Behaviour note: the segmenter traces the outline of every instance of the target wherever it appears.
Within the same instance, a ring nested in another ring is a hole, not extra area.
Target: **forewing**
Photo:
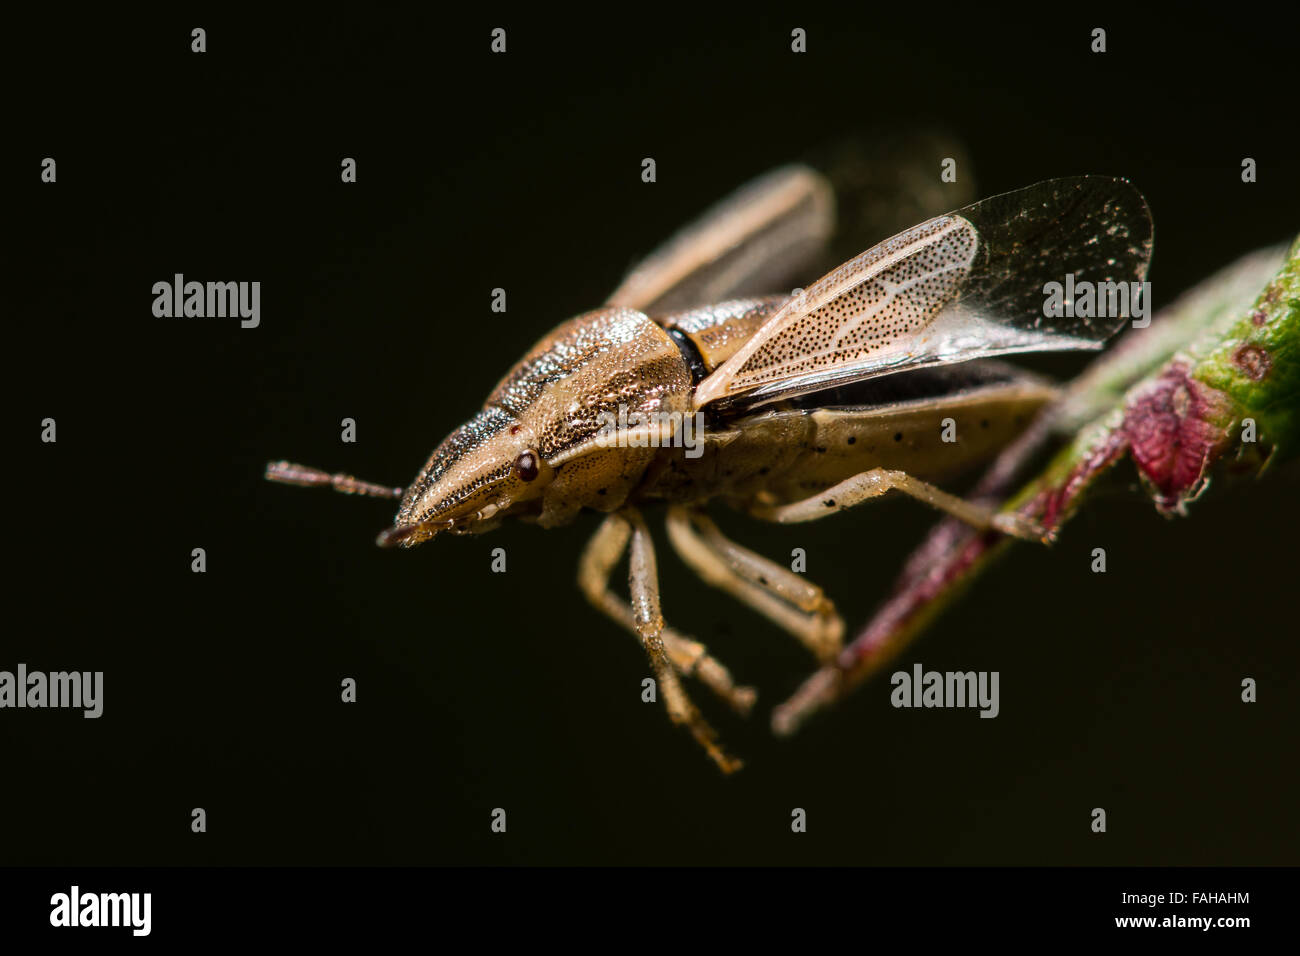
[[[834,228],[834,199],[829,181],[807,166],[781,167],[747,184],[680,232],[635,268],[608,300],[608,304],[632,308],[655,315],[721,300],[775,291],[809,265],[824,246]]]
[[[834,270],[788,302],[737,352],[696,389],[696,407],[724,399],[759,404],[908,369],[1020,352],[1098,348],[1128,320],[1130,308],[1110,309],[1107,314],[1048,315],[1045,285],[1051,282],[1100,283],[1140,283],[1145,277],[1151,249],[1151,220],[1145,201],[1131,184],[1119,178],[1090,176],[1053,180],[973,204],[900,233]],[[1128,285],[1113,304],[1130,304]]]

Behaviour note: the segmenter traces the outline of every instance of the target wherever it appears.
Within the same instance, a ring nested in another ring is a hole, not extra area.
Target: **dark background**
[[[0,641],[0,668],[104,670],[105,716],[31,710],[0,712],[5,863],[1297,863],[1295,473],[1213,490],[1184,521],[1163,521],[1139,495],[1128,466],[1048,550],[1021,548],[997,566],[899,662],[1001,672],[1002,715],[891,709],[882,679],[787,742],[769,736],[767,715],[812,669],[804,652],[770,624],[692,579],[666,548],[659,556],[667,616],[760,690],[759,711],[745,724],[694,691],[747,769],[727,780],[638,691],[648,668],[633,640],[588,608],[572,583],[578,554],[596,519],[547,533],[527,525],[393,554],[372,547],[393,507],[263,484],[263,462],[284,457],[397,485],[410,480],[440,438],[472,413],[501,373],[551,325],[600,303],[638,256],[750,176],[844,138],[938,125],[965,143],[980,196],[1078,172],[1129,176],[1146,193],[1157,225],[1152,279],[1157,307],[1244,252],[1292,237],[1300,224],[1293,37],[1261,10],[1188,6],[1165,18],[1124,7],[1023,16],[983,9],[790,7],[726,15],[632,4],[598,13],[299,14],[286,22],[201,11],[113,22],[50,18],[11,26],[7,159],[17,253],[9,281],[21,295],[6,324],[8,621]],[[853,628],[865,620],[935,516],[910,501],[886,501],[817,525],[773,530],[722,514],[724,528],[777,558],[798,546]],[[177,272],[198,280],[261,280],[263,324],[153,318],[151,285]],[[507,27],[509,54],[489,55],[489,30]],[[1109,53],[1089,54],[1089,31],[1107,27]],[[808,29],[809,53],[789,53],[791,27]],[[339,183],[341,157],[358,159],[359,183]],[[507,547],[509,573],[489,573],[490,549]],[[58,185],[38,182],[43,156],[58,159]],[[1242,677],[1259,680],[1259,704],[1239,702]],[[790,834],[791,807],[809,811],[809,833]],[[359,703],[339,703],[341,678],[358,679]],[[1258,159],[1260,182],[1240,183],[1241,157]],[[506,317],[488,311],[494,286],[509,290]],[[38,443],[43,417],[58,419],[58,444]],[[1110,573],[1090,574],[1089,553],[1105,546]],[[190,833],[190,808],[207,809],[209,833]],[[359,421],[359,443],[339,442],[341,418]],[[189,53],[191,27],[207,29],[208,53]],[[508,810],[508,834],[489,833],[492,808]],[[1109,833],[1089,832],[1094,806],[1108,809]],[[640,182],[641,157],[657,158],[659,182]],[[207,549],[208,573],[190,573],[191,548]]]

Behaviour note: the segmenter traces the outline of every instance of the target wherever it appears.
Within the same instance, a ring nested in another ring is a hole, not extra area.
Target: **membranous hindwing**
[[[1145,279],[1151,246],[1151,218],[1141,194],[1125,180],[1092,176],[1055,180],[986,200],[904,231],[847,262],[789,300],[743,347],[698,386],[695,407],[722,400],[759,404],[909,369],[1021,352],[1097,348],[1126,322],[1131,306],[1130,288]],[[1093,309],[1049,315],[1045,309],[1045,287],[1069,281],[1070,287],[1122,288],[1122,306],[1099,314]]]

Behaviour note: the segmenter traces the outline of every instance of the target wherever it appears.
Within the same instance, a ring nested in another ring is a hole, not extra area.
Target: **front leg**
[[[638,622],[638,613],[609,589],[609,581],[613,571],[634,535],[634,523],[621,512],[608,516],[591,540],[580,561],[579,586],[589,601],[618,624],[642,638],[642,627],[653,629],[658,605],[656,579],[653,599],[644,593],[644,587],[633,584],[633,595],[640,593],[643,623]],[[747,715],[757,696],[752,688],[735,685],[728,670],[709,654],[703,645],[661,624],[659,636],[663,651],[677,673],[696,677],[741,714]],[[695,712],[674,672],[669,671],[669,680],[665,683],[656,667],[656,679],[675,722],[681,715]],[[651,544],[647,567],[645,550],[650,538],[645,534],[641,557],[635,559],[629,576],[641,582],[653,576],[654,558]],[[720,752],[715,745],[706,748],[725,771],[737,769],[740,764]],[[654,667],[656,654],[651,647],[646,647]],[[679,701],[685,701],[685,708],[681,708]]]
[[[676,724],[684,724],[695,739],[726,774],[741,768],[741,762],[725,753],[718,745],[716,733],[707,723],[686,694],[670,664],[662,636],[664,625],[660,604],[659,588],[653,542],[642,516],[634,508],[625,508],[619,513],[632,528],[629,580],[634,623],[653,668],[671,720]]]

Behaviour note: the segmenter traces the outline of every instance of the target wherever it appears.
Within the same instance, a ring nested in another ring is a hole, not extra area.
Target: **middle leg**
[[[842,646],[844,624],[833,603],[820,588],[774,561],[746,549],[726,538],[713,522],[701,513],[682,506],[673,506],[668,511],[667,527],[670,540],[679,555],[705,582],[726,592],[766,617],[793,635],[822,662],[833,659]]]
[[[640,637],[632,607],[610,589],[609,582],[613,572],[629,545],[633,527],[620,515],[615,512],[606,518],[588,544],[580,560],[578,579],[579,587],[592,605],[635,636]],[[703,644],[665,625],[660,633],[669,658],[679,674],[699,680],[741,716],[748,716],[756,699],[756,692],[752,687],[736,684],[727,668],[711,655]]]

